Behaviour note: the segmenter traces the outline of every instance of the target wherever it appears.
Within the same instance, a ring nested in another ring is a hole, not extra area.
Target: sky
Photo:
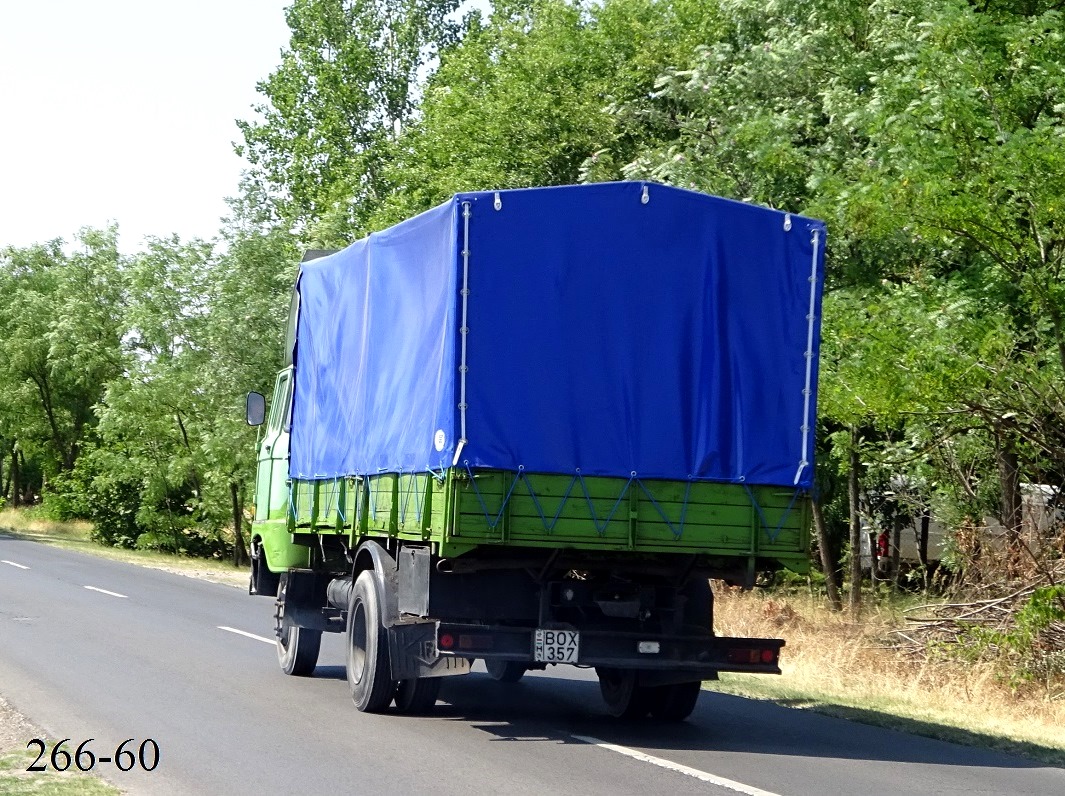
[[[232,143],[241,139],[234,120],[254,118],[252,107],[263,99],[254,87],[276,67],[289,38],[283,11],[289,0],[0,0],[0,246],[26,246],[60,237],[68,241],[82,228],[119,224],[121,251],[131,253],[141,248],[144,236],[216,237],[227,209],[224,199],[237,194],[243,161],[234,153]]]

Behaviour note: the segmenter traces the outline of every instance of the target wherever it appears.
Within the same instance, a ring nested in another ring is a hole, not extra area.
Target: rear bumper
[[[703,635],[682,636],[581,629],[577,627],[556,628],[580,632],[579,653],[574,665],[685,673],[710,677],[718,671],[770,674],[780,674],[779,653],[785,642],[780,639],[729,638]],[[544,663],[534,660],[534,629],[448,623],[440,623],[437,634],[437,648],[441,655],[526,662],[531,665]],[[640,646],[654,648],[656,644],[658,652],[640,652]]]

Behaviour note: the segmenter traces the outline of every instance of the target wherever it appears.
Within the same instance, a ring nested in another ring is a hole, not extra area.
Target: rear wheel
[[[599,679],[601,692],[609,713],[616,718],[637,719],[645,717],[650,712],[654,689],[637,684],[637,671],[630,669],[597,667],[596,672]]]
[[[682,721],[689,717],[693,711],[701,691],[701,681],[659,686],[651,689],[650,712],[653,717],[666,721]]]
[[[504,683],[516,683],[523,677],[527,670],[527,666],[523,662],[492,659],[485,659],[485,665],[488,673],[494,680]]]
[[[362,712],[381,712],[389,706],[395,694],[395,684],[390,678],[390,662],[386,635],[382,623],[380,604],[372,571],[367,570],[359,574],[351,591],[348,607],[347,639],[348,643],[347,666],[347,677],[352,698],[358,710]]]
[[[395,693],[395,702],[398,713],[417,715],[428,713],[434,708],[441,684],[441,677],[401,680],[397,685]]]

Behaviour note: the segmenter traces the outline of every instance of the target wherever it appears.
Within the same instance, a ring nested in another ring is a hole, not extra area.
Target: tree
[[[0,381],[7,401],[0,411],[0,436],[12,440],[11,449],[34,462],[39,460],[42,478],[53,477],[72,469],[96,422],[92,409],[102,394],[104,385],[119,372],[120,314],[124,299],[121,260],[117,250],[117,228],[103,230],[84,229],[77,235],[73,252],[65,254],[61,240],[22,249],[6,248],[0,255],[0,290],[6,299],[0,307]]]
[[[459,0],[296,0],[285,14],[293,36],[278,68],[258,86],[268,102],[256,108],[262,120],[238,122],[245,142],[236,149],[250,161],[245,190],[263,200],[271,218],[327,243],[348,240],[363,228],[368,213],[384,198],[380,172],[399,131],[411,120],[416,106],[417,75],[457,33],[456,25],[448,19]]]

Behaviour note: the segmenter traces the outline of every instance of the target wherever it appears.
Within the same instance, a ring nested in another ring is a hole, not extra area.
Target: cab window
[[[271,409],[269,424],[269,433],[276,433],[289,430],[290,422],[290,410],[292,391],[292,370],[286,370],[279,374],[274,393],[274,400]]]

